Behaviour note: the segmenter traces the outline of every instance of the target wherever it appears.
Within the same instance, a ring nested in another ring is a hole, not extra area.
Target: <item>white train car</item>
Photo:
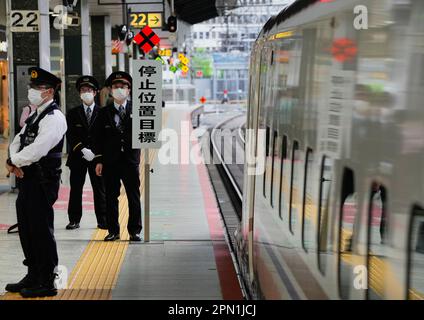
[[[251,173],[259,166],[253,162],[245,165],[242,223],[238,235],[238,255],[243,275],[254,297],[262,299],[424,299],[424,18],[424,0],[298,0],[268,21],[255,44],[251,57],[249,109],[246,129],[246,158],[252,159],[264,157],[264,172]]]

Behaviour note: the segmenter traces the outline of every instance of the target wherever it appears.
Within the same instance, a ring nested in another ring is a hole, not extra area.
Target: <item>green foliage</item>
[[[193,71],[195,73],[200,70],[203,72],[203,78],[211,78],[213,74],[213,61],[212,56],[206,53],[204,48],[197,48],[195,52],[192,56],[191,63],[191,68]]]

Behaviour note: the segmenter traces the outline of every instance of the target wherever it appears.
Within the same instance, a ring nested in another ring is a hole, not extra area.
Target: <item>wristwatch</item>
[[[10,157],[9,157],[6,162],[9,166],[14,166],[14,164],[12,162]]]

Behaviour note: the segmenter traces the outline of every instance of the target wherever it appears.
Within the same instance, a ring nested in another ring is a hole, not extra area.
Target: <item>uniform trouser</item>
[[[87,172],[88,171],[93,191],[95,212],[98,224],[106,224],[106,202],[105,189],[102,177],[98,177],[95,172],[95,163],[84,161],[83,162],[77,163],[70,166],[70,188],[71,186],[68,210],[69,222],[79,223],[82,216],[82,194]]]
[[[114,234],[120,234],[119,217],[119,202],[118,198],[120,194],[121,183],[121,179],[125,188],[128,201],[129,211],[129,218],[127,227],[129,234],[138,234],[142,231],[140,189],[139,165],[130,164],[125,162],[121,162],[114,165],[104,165],[103,171],[106,193],[107,215],[107,221],[109,233]]]
[[[28,267],[28,273],[32,279],[36,280],[43,283],[50,279],[58,263],[58,257],[56,244],[54,234],[54,213],[53,206],[58,196],[60,180],[59,178],[52,179],[47,182],[40,182],[39,178],[25,174],[24,178],[19,181],[19,193],[16,202],[17,216],[19,228],[19,235],[25,258],[25,263]]]

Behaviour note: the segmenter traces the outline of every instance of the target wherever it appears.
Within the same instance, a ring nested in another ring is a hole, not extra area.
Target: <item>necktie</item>
[[[123,131],[124,127],[124,121],[126,113],[125,114],[125,109],[121,104],[119,107],[119,116],[120,120],[118,124],[118,129],[121,131]]]
[[[92,113],[91,108],[88,107],[86,111],[86,116],[88,125],[90,125],[91,121]]]
[[[124,120],[126,112],[125,114],[125,109],[122,105],[120,106],[119,107],[119,116],[121,120]]]

